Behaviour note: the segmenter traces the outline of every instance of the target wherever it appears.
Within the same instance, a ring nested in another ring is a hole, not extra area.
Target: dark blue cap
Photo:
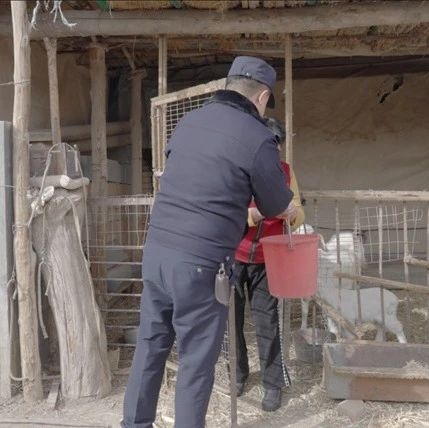
[[[259,82],[267,86],[272,91],[267,105],[271,108],[275,106],[273,92],[276,81],[276,72],[273,67],[263,60],[257,57],[243,56],[237,56],[234,60],[228,73],[228,77],[233,76],[243,76]]]

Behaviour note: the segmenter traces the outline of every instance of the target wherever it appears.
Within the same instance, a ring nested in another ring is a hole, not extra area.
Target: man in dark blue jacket
[[[245,232],[248,206],[253,197],[260,212],[267,217],[288,216],[294,208],[291,202],[293,194],[286,185],[275,138],[262,119],[267,103],[271,100],[276,77],[275,70],[261,59],[250,57],[236,57],[230,69],[225,90],[218,91],[203,107],[188,114],[179,122],[168,144],[166,167],[160,182],[160,190],[156,196],[144,250],[143,265],[144,290],[142,295],[139,336],[125,396],[123,427],[151,428],[155,419],[157,403],[166,360],[176,337],[179,359],[175,399],[175,428],[203,428],[214,379],[214,367],[219,355],[227,318],[227,307],[215,299],[215,278],[222,263],[230,266],[234,252]]]

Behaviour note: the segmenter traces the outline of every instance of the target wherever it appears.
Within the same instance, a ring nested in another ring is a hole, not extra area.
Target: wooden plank
[[[324,199],[345,200],[349,199],[354,200],[389,201],[425,202],[429,202],[429,191],[397,191],[367,190],[304,190],[302,193],[304,198],[309,199]]]
[[[403,25],[429,22],[429,3],[415,0],[404,2],[378,2],[371,4],[339,4],[334,6],[324,5],[312,7],[272,9],[240,9],[220,12],[197,10],[155,10],[116,12],[86,11],[67,11],[66,16],[69,21],[78,24],[71,28],[61,24],[52,22],[52,16],[48,14],[41,14],[38,19],[37,27],[31,31],[31,39],[39,39],[46,37],[89,37],[93,35],[108,36],[122,36],[133,35],[154,37],[160,35],[197,35],[204,34],[211,35],[218,34],[222,35],[248,33],[283,34],[287,28],[288,33],[297,33],[309,31],[324,31],[358,27],[365,27],[387,25]],[[10,17],[5,16],[0,18],[0,35],[11,36]]]
[[[41,366],[38,341],[38,325],[34,277],[32,273],[32,256],[30,231],[27,224],[30,217],[30,207],[27,198],[27,191],[29,187],[29,172],[30,168],[28,144],[28,129],[29,125],[31,96],[30,92],[31,82],[30,48],[29,31],[30,27],[27,15],[27,1],[11,2],[13,29],[14,55],[14,84],[13,129],[14,152],[13,159],[15,194],[14,202],[15,210],[15,261],[18,289],[19,319],[21,359],[23,378],[23,393],[25,402],[33,402],[42,399],[43,395],[41,377]]]

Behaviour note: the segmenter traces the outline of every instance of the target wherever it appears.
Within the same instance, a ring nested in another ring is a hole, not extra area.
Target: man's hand
[[[295,220],[297,216],[298,212],[297,208],[293,202],[294,201],[292,201],[284,212],[277,216],[277,218],[280,218],[284,220],[288,220],[291,225]]]
[[[250,208],[249,209],[249,213],[251,217],[254,224],[256,224],[260,222],[260,221],[264,219],[264,216],[260,213],[258,209],[254,207]]]

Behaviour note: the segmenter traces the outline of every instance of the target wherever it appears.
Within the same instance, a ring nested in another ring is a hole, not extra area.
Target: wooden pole
[[[285,122],[286,134],[285,155],[286,163],[287,161],[291,167],[293,163],[293,113],[292,72],[292,44],[291,35],[287,34],[285,40]]]
[[[142,168],[143,170],[142,155],[143,146],[142,137],[142,124],[141,120],[142,114],[142,84],[143,72],[137,72],[132,74],[131,81],[132,85],[131,90],[131,109],[130,116],[131,138],[131,169],[132,173],[131,190],[131,194],[141,194],[143,190],[143,185],[142,181],[143,179]]]
[[[38,341],[38,325],[36,305],[35,284],[32,280],[31,262],[32,254],[29,225],[30,213],[30,207],[27,198],[27,192],[29,185],[29,136],[28,131],[30,115],[31,91],[30,85],[31,75],[29,34],[30,28],[27,15],[27,1],[11,1],[14,49],[14,94],[13,127],[14,154],[13,159],[15,192],[14,196],[15,216],[15,232],[14,247],[18,292],[20,341],[24,401],[31,402],[41,400],[43,396],[41,376],[41,366]]]
[[[143,190],[142,157],[142,124],[141,120],[142,114],[142,80],[145,75],[145,70],[136,71],[136,66],[132,57],[125,46],[122,50],[130,65],[132,71],[131,80],[132,84],[131,89],[131,105],[130,118],[131,140],[131,159],[132,157],[131,166],[132,177],[131,186],[131,194],[141,194]]]
[[[91,135],[92,157],[92,174],[91,197],[102,197],[107,196],[107,156],[106,133],[106,89],[107,85],[106,76],[105,53],[105,47],[99,44],[92,44],[89,50],[91,89]]]
[[[59,104],[59,95],[57,69],[57,40],[45,37],[43,40],[47,54],[48,64],[49,87],[50,109],[51,128],[52,142],[53,145],[61,143],[60,111]],[[66,158],[66,154],[64,146],[57,149],[61,151],[61,155],[54,157],[56,164],[57,174],[63,174],[67,175]]]
[[[105,47],[94,42],[89,49],[91,88],[91,148],[92,170],[91,198],[103,198],[107,196],[107,151],[106,128],[106,93],[107,83],[106,78]],[[96,219],[96,243],[97,248],[92,256],[93,261],[103,262],[105,259],[104,248],[106,244],[105,228],[106,222],[106,207],[96,207],[97,211],[93,213]],[[94,281],[97,295],[97,301],[101,308],[105,307],[106,303],[107,283],[103,280]],[[92,264],[92,272],[93,278],[106,278],[105,264]]]
[[[292,128],[292,44],[291,37],[288,33],[285,37],[285,116],[286,141],[282,148],[282,158],[292,166],[292,139],[293,135]],[[281,311],[283,318],[283,341],[284,357],[289,358],[291,342],[290,338],[291,328],[291,303],[289,299],[284,299],[281,303],[283,307],[283,311]]]
[[[164,36],[160,36],[158,40],[159,43],[158,48],[159,48],[158,55],[158,96],[167,94],[167,38]]]
[[[156,135],[157,139],[157,147],[154,147],[155,141],[153,131],[152,134],[152,153],[153,159],[157,159],[156,172],[160,172],[164,170],[165,164],[165,159],[164,155],[167,142],[166,129],[166,113],[167,115],[166,105],[161,105],[157,112],[162,116],[158,122],[157,131]],[[158,97],[167,94],[167,38],[161,35],[158,39]],[[159,177],[154,176],[153,181],[154,193],[159,189]]]

